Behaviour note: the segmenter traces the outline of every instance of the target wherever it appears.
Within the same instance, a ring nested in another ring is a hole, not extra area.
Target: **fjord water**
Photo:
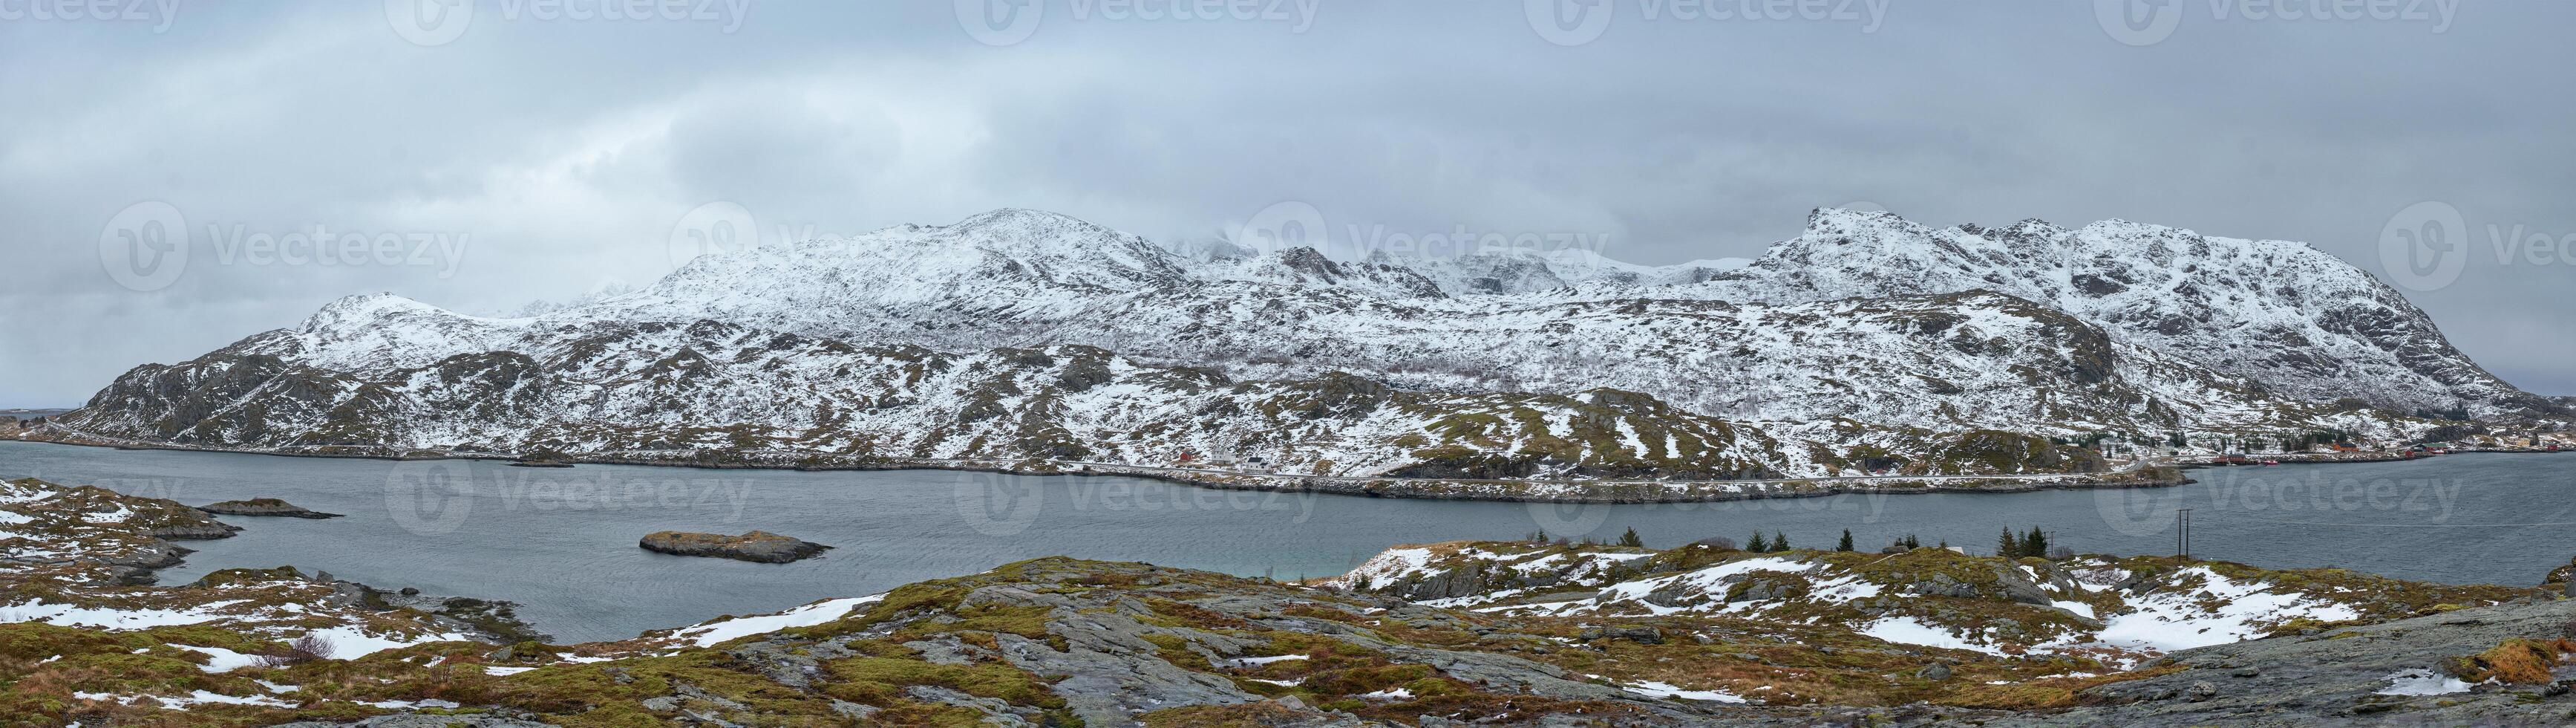
[[[2194,555],[2274,567],[2337,566],[2400,578],[2455,583],[2534,584],[2576,550],[2576,455],[2457,455],[2429,461],[2196,471],[2197,484],[2155,489],[1836,497],[1705,504],[1554,506],[1222,491],[1133,478],[1012,476],[948,471],[811,472],[606,466],[519,468],[493,462],[330,459],[0,442],[0,477],[33,477],[197,504],[270,496],[346,518],[326,520],[226,517],[247,530],[232,539],[192,542],[187,564],[162,572],[162,584],[185,584],[214,569],[291,565],[377,586],[520,602],[520,615],[563,642],[614,639],[729,614],[775,611],[821,598],[872,594],[915,581],[976,573],[1013,560],[1052,555],[1154,563],[1284,579],[1337,574],[1391,544],[1520,537],[1542,528],[1553,536],[1614,538],[1630,527],[1658,549],[1713,536],[1785,533],[1797,547],[1830,547],[1847,527],[1865,550],[1909,534],[1989,553],[2001,529],[2041,527],[2078,552],[2168,554],[2175,548],[2175,510],[2192,508]],[[782,565],[660,555],[636,547],[639,537],[659,529],[735,533],[758,528],[836,547],[822,558]]]

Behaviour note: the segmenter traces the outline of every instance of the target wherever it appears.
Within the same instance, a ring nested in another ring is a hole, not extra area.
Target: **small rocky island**
[[[768,532],[755,530],[738,536],[718,534],[666,531],[647,535],[638,543],[644,549],[672,555],[716,557],[764,563],[786,563],[817,556],[830,547]]]
[[[197,510],[219,515],[324,519],[341,517],[341,514],[324,513],[309,510],[275,498],[252,498],[254,499],[225,501],[197,507]]]

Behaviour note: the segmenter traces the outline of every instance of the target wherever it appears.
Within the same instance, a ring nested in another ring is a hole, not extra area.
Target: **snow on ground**
[[[330,658],[345,660],[354,659],[386,650],[433,642],[452,641],[474,641],[471,637],[461,634],[438,634],[406,639],[374,635],[354,626],[343,626],[311,631],[308,635],[328,641],[332,648]]]
[[[2474,686],[2455,677],[2439,674],[2432,670],[2419,669],[2397,672],[2386,677],[2392,684],[2388,687],[2375,692],[2380,695],[2411,696],[2433,696],[2467,692]]]
[[[2270,626],[2301,618],[2330,622],[2358,619],[2359,613],[2349,606],[2316,600],[2307,594],[2266,592],[2264,584],[2242,584],[2201,566],[2183,571],[2177,578],[2199,577],[2205,581],[2202,588],[2190,591],[2169,591],[2129,597],[2127,601],[2134,611],[2109,617],[2097,635],[2098,641],[2118,646],[2171,651],[2230,643],[2262,636]]]
[[[674,633],[673,637],[690,641],[698,647],[709,647],[742,637],[828,623],[845,617],[857,607],[882,601],[884,594],[864,597],[828,599],[776,614],[742,617],[683,628]]]
[[[219,605],[205,605],[188,609],[137,609],[123,610],[31,601],[16,605],[0,606],[0,623],[37,622],[62,626],[84,626],[114,629],[145,629],[155,627],[199,624],[225,618],[222,614],[212,612],[210,608]]]
[[[1390,549],[1380,553],[1349,572],[1342,580],[1359,589],[1375,589],[1401,580],[1405,577],[1423,573],[1429,564],[1432,554],[1430,548],[1413,547]]]
[[[1237,658],[1224,661],[1223,666],[1240,668],[1249,667],[1256,667],[1273,663],[1292,660],[1307,660],[1310,656],[1299,654]]]
[[[1924,623],[1911,617],[1890,617],[1870,623],[1857,630],[1861,634],[1892,643],[1949,649],[1967,650],[1997,655],[2007,654],[1994,647],[1962,639],[1946,629]]]
[[[1633,685],[1622,687],[1628,692],[1653,697],[1741,704],[1749,702],[1745,698],[1720,691],[1688,690],[1666,683],[1651,681],[1644,681]]]
[[[260,664],[261,656],[249,655],[222,648],[203,647],[184,645],[171,645],[171,646],[199,652],[208,655],[211,660],[201,668],[206,672],[215,673],[227,672]]]
[[[191,695],[183,697],[155,696],[127,696],[105,693],[75,692],[74,697],[78,699],[110,702],[129,705],[138,700],[147,699],[158,702],[163,709],[184,710],[189,706],[203,704],[222,704],[255,705],[271,707],[294,707],[298,704],[266,696],[232,696],[197,689]]]
[[[1800,559],[1777,557],[1759,557],[1725,563],[1684,574],[1615,584],[1603,590],[1598,598],[1591,600],[1593,606],[1622,601],[1636,601],[1657,616],[1687,611],[1684,607],[1669,607],[1645,603],[1643,599],[1654,592],[1674,586],[1687,585],[1702,593],[1725,594],[1724,585],[1754,572],[1771,571],[1790,573],[1805,573],[1821,568]]]

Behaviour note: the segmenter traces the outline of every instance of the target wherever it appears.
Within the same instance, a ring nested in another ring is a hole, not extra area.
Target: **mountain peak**
[[[955,231],[984,231],[999,234],[1027,234],[1071,229],[1086,232],[1108,233],[1108,229],[1066,214],[1035,209],[1004,207],[969,216],[946,228]]]
[[[378,318],[424,312],[447,313],[443,309],[412,299],[387,292],[375,292],[345,296],[323,305],[307,322],[308,328],[316,321],[344,320],[360,318]]]

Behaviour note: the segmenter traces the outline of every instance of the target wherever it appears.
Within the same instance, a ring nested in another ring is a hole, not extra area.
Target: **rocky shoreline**
[[[76,548],[54,550],[58,555],[42,561],[0,560],[0,574],[15,569],[10,578],[33,580],[47,575],[81,581],[81,571],[96,568],[109,584],[144,588],[158,583],[159,572],[182,565],[192,551],[172,541],[234,538],[245,529],[219,521],[209,507],[190,507],[168,500],[128,496],[101,488],[74,486],[44,491],[49,499],[70,499],[77,512],[119,512],[121,532],[91,533],[77,537]],[[226,569],[209,573],[184,589],[210,590],[245,582],[289,582],[321,585],[330,592],[317,603],[340,609],[379,612],[410,608],[433,626],[495,644],[547,638],[514,616],[515,603],[458,597],[423,596],[417,589],[386,591],[361,583],[333,578],[327,571],[307,575],[290,565],[273,569]],[[333,514],[315,514],[270,498],[239,502],[256,511],[270,511],[279,506],[310,515],[293,517],[332,518]],[[0,544],[24,545],[24,539],[0,538]],[[42,482],[29,480],[0,483],[13,486]],[[39,522],[21,513],[8,514]]]
[[[804,453],[707,453],[651,456],[628,453],[565,455],[534,467],[560,468],[581,465],[621,465],[726,470],[864,471],[937,470],[1031,476],[1098,476],[1142,478],[1217,489],[1440,500],[1620,504],[1718,502],[1771,499],[1918,493],[2013,493],[2104,488],[2170,487],[2194,483],[2179,467],[2155,467],[2125,472],[1979,476],[1906,476],[1756,480],[1672,481],[1453,479],[1327,476],[1219,471],[1060,461],[968,461],[901,459]],[[331,451],[198,447],[153,443],[89,441],[56,437],[20,437],[22,441],[131,450],[164,450],[402,461],[465,460],[518,465],[524,461],[512,454],[337,446]]]

